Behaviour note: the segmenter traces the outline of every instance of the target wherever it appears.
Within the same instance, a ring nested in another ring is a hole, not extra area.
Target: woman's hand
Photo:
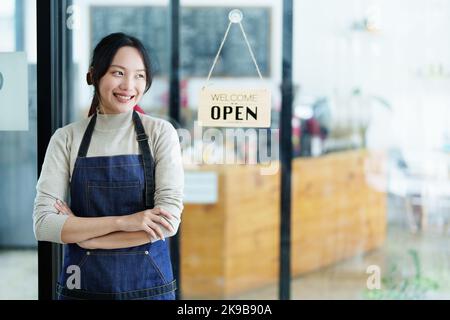
[[[164,235],[159,225],[161,225],[171,232],[174,232],[174,229],[166,219],[170,220],[172,219],[172,215],[164,209],[158,208],[152,208],[154,209],[149,209],[132,214],[118,217],[118,224],[121,231],[131,232],[138,231],[146,231],[152,238],[164,240]],[[75,216],[74,214],[66,203],[58,199],[54,205],[54,207],[58,210],[58,214],[71,216]],[[91,240],[95,239],[90,239],[77,243],[81,247],[87,249],[95,249],[95,247]]]
[[[164,235],[159,225],[161,225],[171,232],[175,232],[173,228],[169,222],[165,219],[172,220],[172,215],[168,212],[163,209],[159,208],[152,208],[154,209],[149,209],[132,214],[119,217],[118,221],[119,227],[122,231],[132,232],[135,231],[140,231],[142,230],[148,233],[151,237],[156,239],[159,238],[164,240]]]
[[[58,210],[58,214],[71,216],[75,216],[69,207],[66,203],[58,199],[57,198],[55,205],[54,203],[54,207]]]

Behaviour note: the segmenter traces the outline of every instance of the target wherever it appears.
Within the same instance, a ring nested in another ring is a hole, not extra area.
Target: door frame
[[[69,101],[67,76],[70,66],[72,49],[67,45],[72,42],[67,40],[71,33],[65,31],[65,10],[72,0],[36,0],[37,42],[37,134],[38,176],[40,175],[47,147],[51,137],[56,130],[64,125],[68,120]],[[55,298],[56,288],[56,282],[59,274],[62,258],[62,245],[38,240],[38,300],[50,300]]]
[[[40,174],[47,147],[53,133],[59,128],[68,123],[70,116],[73,90],[71,90],[67,75],[72,74],[72,51],[71,44],[72,30],[66,27],[66,8],[72,4],[72,0],[35,0],[37,12],[37,105],[38,177]],[[280,148],[281,163],[280,232],[280,250],[279,299],[290,299],[290,290],[291,270],[290,266],[291,246],[291,232],[290,228],[291,218],[291,173],[292,151],[291,123],[293,98],[292,81],[293,0],[283,0],[283,15],[282,19],[283,27],[282,80],[282,106],[280,120],[281,135]],[[49,242],[38,241],[38,291],[40,300],[51,300],[56,298],[56,283],[59,275],[62,262],[62,245]],[[179,0],[170,0],[171,38],[170,54],[171,58],[169,112],[176,122],[181,123],[180,114],[179,70],[179,19],[180,11]],[[171,250],[175,275],[180,281],[180,253],[179,234],[171,242]],[[181,299],[181,289],[177,293],[177,298]]]

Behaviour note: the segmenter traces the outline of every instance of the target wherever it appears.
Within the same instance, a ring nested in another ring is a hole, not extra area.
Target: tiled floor
[[[368,298],[366,286],[367,277],[366,268],[370,265],[380,265],[382,278],[391,278],[391,282],[382,284],[381,290],[376,297],[385,299],[394,298],[423,298],[450,299],[450,249],[447,235],[434,233],[414,234],[402,227],[394,227],[390,226],[386,243],[382,248],[322,269],[309,273],[297,278],[292,281],[292,299],[363,299]],[[37,252],[33,250],[0,251],[0,299],[37,299]],[[278,289],[277,284],[237,296],[229,297],[233,299],[278,299]],[[421,273],[418,279],[416,276],[417,270],[412,254],[415,250],[417,254]]]
[[[37,250],[6,250],[0,251],[0,300],[11,299],[20,299],[24,300],[37,299],[38,293],[38,280],[37,257]]]
[[[390,227],[388,233],[387,241],[382,248],[322,269],[298,277],[292,281],[292,299],[366,299],[370,298],[391,299],[450,299],[450,251],[448,235],[430,234],[413,234],[407,230],[394,227]],[[376,265],[380,267],[382,279],[386,281],[381,283],[381,290],[370,294],[366,284],[369,276],[366,272],[368,265]],[[260,290],[232,297],[232,299],[276,299],[278,295],[277,286],[270,286]],[[414,261],[414,254],[417,253],[418,265]],[[421,274],[416,274],[419,269]]]

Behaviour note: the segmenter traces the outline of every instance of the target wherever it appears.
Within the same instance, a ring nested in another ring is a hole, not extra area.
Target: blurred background
[[[450,116],[450,42],[450,2],[445,0],[294,0],[293,67],[294,93],[292,131],[294,157],[292,169],[291,299],[450,299]],[[183,299],[278,299],[280,201],[280,174],[262,176],[258,171],[263,164],[191,165],[188,155],[193,153],[193,143],[181,145],[186,159],[185,204],[181,234],[181,266]],[[186,0],[180,2],[180,31],[181,121],[173,125],[194,131],[197,115],[198,97],[228,24],[228,12],[236,7],[244,13],[243,25],[264,79],[259,79],[238,26],[232,27],[211,79],[212,86],[266,87],[272,89],[272,124],[270,129],[278,129],[281,104],[281,86],[283,6],[280,0],[226,1]],[[37,245],[32,228],[32,215],[37,177],[36,80],[36,2],[32,0],[2,0],[0,7],[0,52],[26,52],[28,66],[29,120],[28,131],[0,130],[0,299],[38,299]],[[169,30],[171,24],[168,1],[143,0],[72,0],[66,11],[66,26],[71,62],[66,81],[69,89],[64,108],[68,123],[86,117],[92,96],[92,88],[86,85],[85,78],[94,46],[106,34],[121,31],[137,36],[149,49],[154,69],[154,85],[139,104],[148,114],[169,120]],[[244,140],[226,149],[244,162],[249,151],[259,147]],[[369,284],[374,269],[379,271],[381,288],[373,288]],[[12,107],[0,101],[2,111]]]

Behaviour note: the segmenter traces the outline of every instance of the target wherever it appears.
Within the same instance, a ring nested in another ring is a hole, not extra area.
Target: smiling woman
[[[100,98],[100,111],[103,113],[119,113],[124,110],[127,110],[128,105],[136,101],[140,100],[145,89],[146,84],[145,69],[139,51],[132,47],[123,47],[118,50],[108,71],[101,79],[99,84]],[[122,64],[132,66],[132,70],[122,66]]]
[[[102,39],[94,51],[94,55],[87,76],[88,84],[93,84],[95,89],[94,95],[89,113],[91,116],[97,109],[104,114],[111,114],[120,113],[128,109],[131,104],[136,104],[148,90],[152,83],[152,77],[151,66],[147,51],[143,45],[134,38],[130,37],[120,37],[121,33],[116,33]]]
[[[169,122],[136,112],[138,102],[151,86],[152,78],[147,50],[138,39],[122,33],[113,33],[102,39],[96,47],[87,76],[87,83],[95,88],[88,118],[68,125],[56,131],[49,144],[38,183],[34,214],[34,227],[36,238],[42,241],[50,241],[64,244],[64,263],[57,286],[58,299],[175,299],[176,284],[173,276],[168,244],[163,240],[176,234],[183,209],[182,198],[184,181],[180,147],[176,131]],[[71,275],[73,270],[79,270],[80,275]],[[66,203],[67,199],[70,193],[70,203]]]

